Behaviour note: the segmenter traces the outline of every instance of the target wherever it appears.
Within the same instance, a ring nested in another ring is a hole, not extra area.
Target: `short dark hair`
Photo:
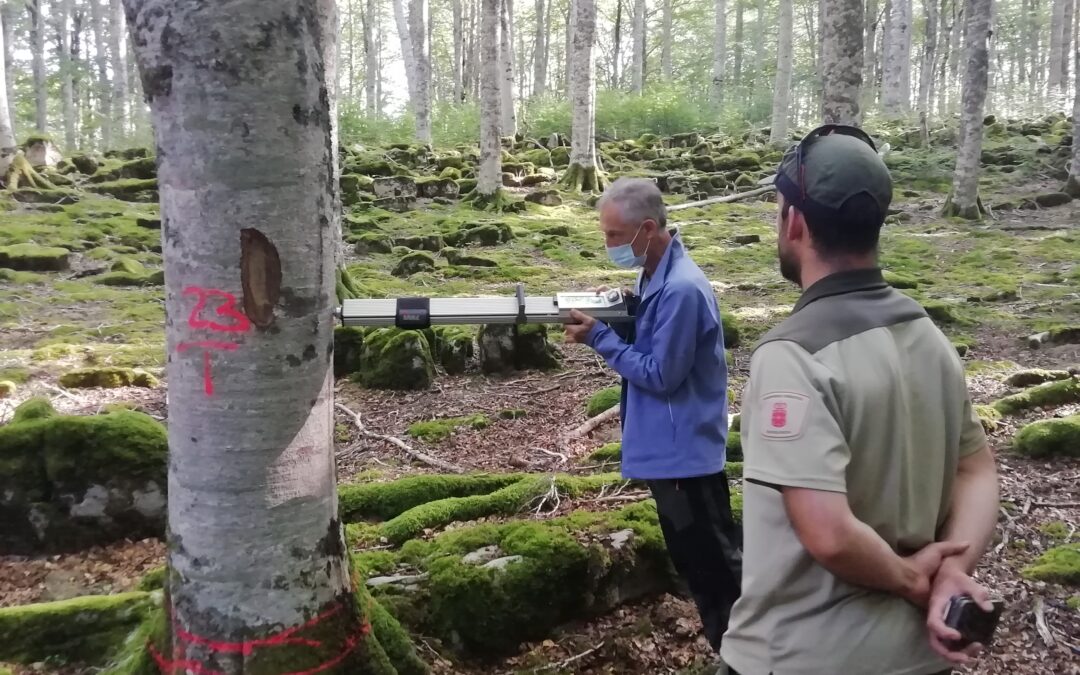
[[[824,257],[867,254],[877,252],[881,231],[886,213],[882,213],[877,201],[865,191],[851,196],[829,217],[819,211],[813,214],[803,213],[804,219],[810,232],[815,249]],[[791,204],[786,204],[785,209],[791,208]]]

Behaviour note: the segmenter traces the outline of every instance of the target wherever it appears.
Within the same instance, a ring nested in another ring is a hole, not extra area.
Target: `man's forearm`
[[[832,574],[850,584],[907,597],[913,592],[920,580],[919,573],[894,552],[890,546],[869,526],[854,518],[850,518],[832,543],[824,547],[809,548],[811,555]]]
[[[955,540],[969,541],[972,545],[964,552],[954,557],[968,574],[973,572],[980,558],[987,548],[994,535],[1000,504],[997,472],[994,460],[989,448],[985,448],[978,453],[962,461],[955,480],[948,518],[938,537],[938,541]]]

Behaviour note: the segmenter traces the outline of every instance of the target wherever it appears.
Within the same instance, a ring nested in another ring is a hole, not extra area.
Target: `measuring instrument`
[[[515,297],[409,297],[382,299],[345,299],[335,312],[343,326],[394,326],[405,329],[424,329],[432,325],[463,324],[536,324],[575,323],[570,317],[570,309],[576,309],[598,320],[609,323],[633,321],[637,303],[636,296],[624,294],[619,288],[598,292],[566,292],[543,296],[526,296],[523,283],[517,283]]]

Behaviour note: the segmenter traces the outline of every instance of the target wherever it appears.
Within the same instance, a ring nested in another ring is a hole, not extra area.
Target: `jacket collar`
[[[641,297],[642,301],[658,292],[665,282],[671,267],[675,260],[683,256],[684,250],[679,231],[677,227],[671,227],[667,229],[671,236],[671,240],[652,277],[648,279],[648,284],[644,293]],[[640,296],[640,289],[645,277],[645,269],[640,269],[636,288]]]
[[[878,267],[849,270],[834,273],[823,278],[813,284],[805,290],[794,307],[793,312],[797,312],[816,301],[828,297],[860,291],[875,290],[889,287],[888,283],[884,279],[882,270]]]

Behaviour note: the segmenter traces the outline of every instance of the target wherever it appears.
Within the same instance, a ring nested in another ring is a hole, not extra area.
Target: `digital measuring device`
[[[518,283],[514,297],[410,297],[382,299],[345,299],[335,312],[343,326],[394,326],[405,329],[423,329],[433,325],[464,324],[535,324],[574,323],[569,311],[576,309],[598,320],[608,323],[633,321],[637,305],[637,296],[624,294],[620,289],[612,289],[601,292],[566,292],[542,296],[525,296],[524,284]]]

